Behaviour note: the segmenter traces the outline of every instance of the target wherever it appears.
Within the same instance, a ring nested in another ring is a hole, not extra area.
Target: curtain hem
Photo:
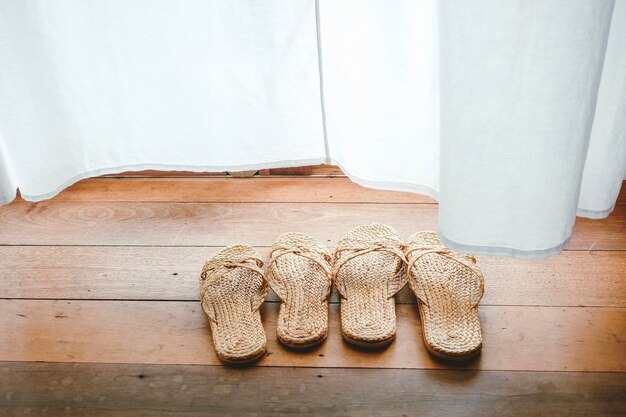
[[[439,193],[429,186],[411,183],[386,181],[369,179],[352,173],[336,160],[321,157],[308,159],[276,161],[251,164],[219,166],[208,166],[156,164],[132,164],[88,170],[65,181],[48,192],[40,194],[29,194],[21,192],[22,198],[27,201],[38,202],[52,198],[70,186],[83,179],[129,171],[157,170],[170,171],[211,172],[228,171],[238,171],[294,167],[321,164],[333,164],[339,166],[349,179],[353,182],[367,188],[405,192],[410,192],[429,196],[438,201]],[[14,200],[17,195],[15,191],[12,197],[0,196],[0,205],[7,204]]]
[[[364,187],[377,189],[416,193],[427,195],[438,201],[439,193],[429,186],[403,182],[394,182],[368,179],[355,175],[348,170],[339,162],[333,159],[321,157],[308,159],[275,161],[252,164],[225,166],[204,166],[182,165],[152,164],[131,164],[97,169],[84,172],[75,176],[56,187],[52,191],[42,194],[21,194],[22,198],[27,201],[36,202],[50,199],[75,183],[83,179],[128,171],[156,170],[173,171],[209,172],[230,171],[238,171],[292,167],[321,164],[325,163],[338,165],[351,181]],[[457,242],[446,237],[439,229],[438,233],[439,237],[444,244],[453,250],[481,255],[500,256],[509,256],[524,259],[546,258],[562,252],[569,242],[569,237],[563,242],[550,248],[529,250],[507,247],[472,245]],[[577,209],[577,216],[593,219],[599,219],[607,217],[614,209],[615,204],[608,210],[595,210]],[[18,192],[14,191],[11,195],[0,195],[0,205],[8,204],[16,198]]]
[[[266,169],[295,167],[325,163],[327,158],[311,158],[311,159],[276,161],[251,164],[224,166],[209,166],[154,164],[133,164],[110,167],[86,171],[71,178],[58,186],[54,187],[52,191],[41,194],[29,194],[21,193],[22,198],[27,201],[36,202],[50,199],[77,182],[83,179],[129,171],[157,170],[168,171],[216,172],[225,171],[240,171]],[[15,195],[13,199],[7,200],[5,204],[13,200]]]
[[[439,199],[439,192],[431,187],[424,185],[405,182],[398,182],[379,180],[368,179],[354,174],[348,170],[338,161],[333,159],[326,163],[337,165],[346,175],[352,182],[367,188],[391,191],[408,192],[419,194],[426,195],[438,201]]]
[[[506,247],[491,246],[469,245],[456,242],[448,238],[439,231],[438,232],[439,238],[444,244],[446,246],[456,251],[470,253],[478,255],[499,256],[508,256],[523,259],[535,259],[546,258],[557,254],[563,251],[570,241],[569,237],[563,242],[555,246],[545,249],[529,250]]]
[[[0,195],[0,206],[6,205],[12,202],[17,196],[17,189],[16,189],[11,192]]]
[[[577,217],[587,218],[592,219],[602,219],[607,217],[613,212],[615,208],[615,203],[609,209],[603,210],[594,210],[584,209],[578,208],[576,213]]]

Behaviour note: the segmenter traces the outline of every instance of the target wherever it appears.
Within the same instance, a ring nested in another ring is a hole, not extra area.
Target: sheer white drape
[[[426,193],[440,200],[439,234],[451,247],[481,253],[536,257],[558,253],[568,241],[576,215],[595,218],[607,216],[613,208],[626,166],[626,0],[500,0],[297,1],[85,0],[48,1],[5,0],[0,3],[0,204],[12,201],[17,187],[27,200],[47,199],[80,178],[131,169],[233,170],[336,162],[356,181],[367,186]]]

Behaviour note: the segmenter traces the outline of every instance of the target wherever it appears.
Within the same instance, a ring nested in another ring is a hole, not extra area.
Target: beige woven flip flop
[[[261,320],[259,309],[267,294],[268,288],[262,268],[263,263],[257,251],[248,245],[235,245],[223,249],[216,254],[205,264],[200,277],[200,296],[202,308],[208,317],[214,345],[218,357],[227,363],[246,363],[259,359],[266,352],[266,339]]]
[[[339,242],[334,254],[334,281],[341,298],[341,320],[342,334],[345,340],[358,346],[371,347],[385,346],[394,340],[396,332],[395,295],[406,283],[406,276],[404,272],[405,261],[402,249],[402,242],[397,232],[388,226],[380,224],[369,224],[355,228]]]
[[[331,285],[331,256],[327,249],[317,239],[302,233],[287,233],[280,236],[273,245],[270,254],[270,263],[267,270],[266,278],[271,288],[282,301],[278,315],[277,336],[282,343],[292,348],[309,348],[321,343],[326,339],[328,332],[328,301]]]
[[[450,360],[466,360],[478,354],[482,346],[482,335],[478,312],[478,304],[484,292],[484,278],[473,256],[459,253],[445,247],[434,232],[417,232],[410,237],[405,249],[405,254],[408,260],[407,276],[409,284],[418,300],[423,335],[426,347],[435,356]]]

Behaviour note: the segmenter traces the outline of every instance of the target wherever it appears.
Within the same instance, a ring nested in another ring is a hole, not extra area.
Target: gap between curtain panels
[[[315,0],[316,33],[317,47],[318,69],[319,88],[320,100],[320,106],[322,122],[322,127],[326,159],[325,163],[330,164],[332,163],[330,152],[327,130],[327,126],[325,105],[324,84],[322,50],[321,27],[319,0]]]

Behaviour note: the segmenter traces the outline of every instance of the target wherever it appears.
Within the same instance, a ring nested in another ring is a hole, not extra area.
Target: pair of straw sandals
[[[257,251],[248,245],[234,245],[221,250],[205,264],[200,277],[200,296],[203,309],[209,319],[213,342],[219,358],[228,363],[246,363],[259,359],[266,352],[266,338],[259,311],[270,286],[281,301],[277,327],[277,338],[285,345],[293,349],[313,347],[323,342],[328,334],[329,295],[333,281],[340,295],[341,328],[344,339],[352,344],[364,347],[381,347],[393,342],[396,333],[395,294],[408,283],[418,299],[423,335],[427,349],[435,356],[451,360],[467,359],[479,353],[482,345],[482,335],[477,308],[484,290],[484,278],[472,256],[455,252],[445,247],[434,232],[420,232],[413,234],[405,246],[395,230],[383,224],[370,224],[355,228],[340,241],[332,256],[317,239],[302,233],[285,233],[272,246],[269,265],[266,273],[261,269],[263,264]]]

